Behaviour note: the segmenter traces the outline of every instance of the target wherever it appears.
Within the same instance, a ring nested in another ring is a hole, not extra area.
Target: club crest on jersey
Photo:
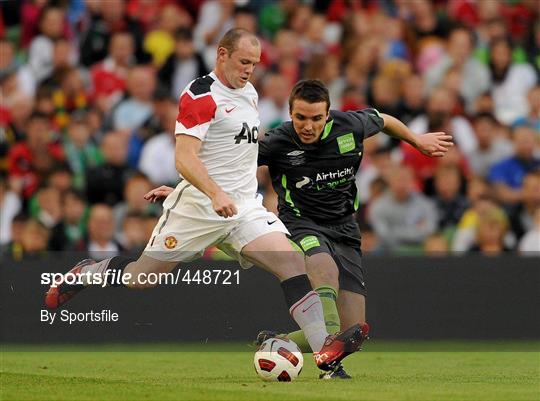
[[[169,236],[165,238],[164,243],[167,249],[172,249],[176,247],[177,243],[177,239],[173,236]]]

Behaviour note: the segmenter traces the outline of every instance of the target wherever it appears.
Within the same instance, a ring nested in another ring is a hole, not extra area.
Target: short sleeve
[[[184,134],[196,137],[203,140],[206,135],[210,124],[215,115],[217,106],[212,96],[210,89],[211,82],[207,82],[206,78],[196,80],[187,90],[182,93],[179,102],[179,110],[176,123],[175,134]]]
[[[381,131],[384,127],[384,121],[377,110],[373,108],[369,108],[356,111],[351,111],[347,113],[350,117],[360,123],[362,128],[360,133],[363,139],[368,138],[376,134]]]

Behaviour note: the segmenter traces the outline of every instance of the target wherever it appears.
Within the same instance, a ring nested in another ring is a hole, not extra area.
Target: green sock
[[[326,328],[329,334],[333,334],[339,331],[340,325],[340,320],[336,304],[337,292],[332,286],[322,286],[315,289],[321,300]],[[304,335],[303,330],[299,330],[285,335],[285,336],[295,342],[303,353],[307,353],[312,352],[311,348]]]

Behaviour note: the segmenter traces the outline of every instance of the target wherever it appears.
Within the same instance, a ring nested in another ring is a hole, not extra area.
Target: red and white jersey
[[[181,94],[175,134],[185,134],[199,138],[202,142],[199,158],[207,169],[210,176],[224,191],[235,199],[240,200],[254,197],[257,189],[256,173],[258,150],[257,137],[260,121],[257,107],[258,95],[252,84],[248,82],[244,88],[238,89],[231,89],[221,83],[213,71],[209,75],[197,78],[188,85]]]

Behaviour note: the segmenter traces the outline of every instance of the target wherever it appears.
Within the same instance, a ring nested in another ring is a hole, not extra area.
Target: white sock
[[[105,272],[112,258],[108,258],[104,260],[96,263],[87,265],[82,267],[81,272],[83,275],[82,279],[83,285],[88,286],[93,284],[97,280],[93,280],[90,276],[95,277],[95,275],[101,275],[105,281],[104,271]],[[104,286],[101,283],[100,286]]]
[[[326,337],[329,335],[325,326],[324,317],[322,306],[319,296],[316,292],[310,291],[290,308],[290,312],[293,318],[301,328],[304,334],[306,339],[310,345],[313,352],[318,352],[323,347]]]

